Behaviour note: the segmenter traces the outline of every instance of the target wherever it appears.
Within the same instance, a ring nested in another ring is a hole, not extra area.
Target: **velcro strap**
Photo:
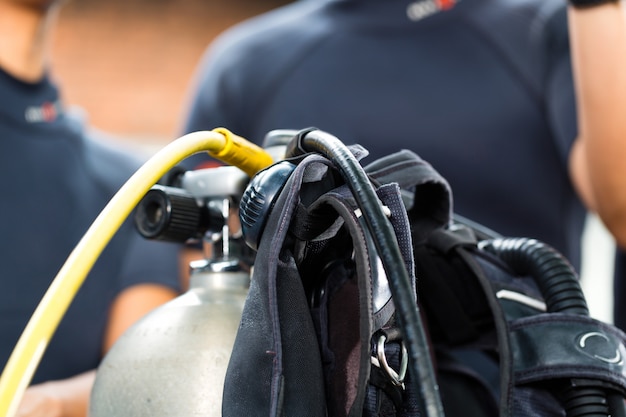
[[[513,370],[516,383],[520,384],[566,378],[589,378],[612,383],[626,391],[626,374],[625,370],[626,350],[624,344],[626,337],[621,330],[586,316],[560,313],[549,313],[524,318],[511,322],[510,331],[511,350],[513,357]]]

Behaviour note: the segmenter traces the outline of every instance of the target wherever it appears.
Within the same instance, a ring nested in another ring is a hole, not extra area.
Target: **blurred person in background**
[[[51,76],[48,53],[56,17],[62,2],[51,0],[0,0],[0,172],[3,178],[3,202],[0,206],[0,226],[2,242],[0,261],[1,284],[0,301],[0,370],[4,367],[31,315],[66,259],[108,201],[140,166],[141,160],[96,138],[83,123],[65,107],[60,93]],[[146,241],[135,231],[133,223],[128,220],[117,233],[100,257],[70,306],[51,341],[18,410],[17,415],[53,417],[86,416],[89,396],[99,362],[118,337],[134,322],[152,309],[175,297],[179,292],[178,245]]]
[[[370,151],[369,160],[407,147],[432,164],[451,183],[456,212],[504,235],[536,238],[558,249],[580,271],[582,234],[587,210],[598,213],[621,247],[626,248],[626,32],[626,12],[623,1],[601,0],[384,0],[302,0],[251,19],[230,29],[210,45],[193,82],[185,132],[223,126],[248,139],[261,144],[266,134],[275,129],[300,129],[314,126],[335,135],[345,143],[359,143]],[[200,166],[200,155],[185,161],[187,167]],[[623,296],[616,292],[616,305]]]

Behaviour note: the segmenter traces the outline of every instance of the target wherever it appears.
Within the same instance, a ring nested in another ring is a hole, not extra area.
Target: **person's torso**
[[[4,243],[0,256],[3,289],[0,293],[0,366],[4,365],[37,305],[71,252],[108,201],[122,184],[120,180],[133,174],[131,160],[118,159],[119,164],[112,165],[108,175],[95,167],[100,157],[110,160],[109,154],[96,150],[97,146],[84,139],[81,124],[64,113],[55,89],[45,83],[34,85],[21,84],[0,72],[0,88],[4,97],[0,102],[0,172],[3,178],[2,195],[3,203],[0,207],[0,229]],[[120,284],[116,278],[124,260],[128,238],[133,231],[125,226],[105,250],[75,297],[50,343],[32,382],[63,378],[95,368],[102,356],[103,336],[111,301],[119,290]]]
[[[571,73],[565,85],[563,111],[568,117],[563,126],[556,126],[548,109],[547,96],[550,57],[544,55],[541,29],[531,27],[542,22],[533,2],[518,1],[518,6],[509,10],[493,0],[462,0],[452,7],[415,20],[415,8],[428,2],[395,2],[399,8],[391,13],[384,2],[367,1],[336,1],[284,24],[258,23],[269,28],[249,38],[248,45],[233,54],[254,55],[231,69],[234,75],[223,74],[227,84],[239,95],[225,97],[236,111],[221,120],[209,121],[257,142],[273,129],[298,129],[314,126],[334,135],[347,144],[360,143],[372,153],[366,161],[407,147],[431,163],[451,184],[456,212],[506,235],[535,237],[555,246],[578,265],[584,211],[575,194],[567,174],[567,151],[575,133],[575,103],[566,97],[572,96]],[[554,137],[556,128],[569,130],[570,142],[564,144]],[[484,9],[490,16],[481,17]]]

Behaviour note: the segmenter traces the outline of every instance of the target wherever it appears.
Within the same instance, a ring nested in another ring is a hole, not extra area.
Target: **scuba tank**
[[[239,237],[232,233],[229,218],[250,178],[236,167],[221,167],[183,173],[177,180],[179,187],[155,185],[146,195],[137,208],[135,220],[140,233],[147,238],[181,242],[201,237],[206,254],[205,259],[191,262],[189,288],[185,293],[148,314],[125,332],[106,355],[98,369],[90,400],[89,417],[132,416],[136,417],[181,416],[220,416],[224,378],[240,320],[250,281],[251,252]]]

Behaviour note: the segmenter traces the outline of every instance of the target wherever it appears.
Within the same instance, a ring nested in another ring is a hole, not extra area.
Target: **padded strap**
[[[626,371],[624,363],[626,358],[625,334],[617,328],[605,324],[587,316],[557,313],[532,316],[514,321],[510,327],[511,335],[510,339],[513,358],[513,370],[517,384],[566,378],[588,378],[612,383],[626,391]]]
[[[413,239],[417,242],[423,241],[430,232],[436,228],[448,225],[452,216],[452,193],[448,182],[427,162],[422,159],[416,154],[408,150],[403,150],[379,159],[367,165],[364,169],[372,178],[380,183],[397,183],[403,191],[402,196],[409,215],[414,232]]]

